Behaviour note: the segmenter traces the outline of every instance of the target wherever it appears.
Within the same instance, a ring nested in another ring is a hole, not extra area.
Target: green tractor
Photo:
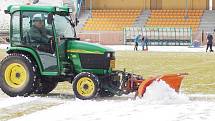
[[[94,44],[81,41],[76,37],[75,24],[69,16],[71,12],[71,10],[65,7],[35,6],[9,6],[4,12],[11,15],[10,28],[10,34],[9,38],[10,46],[7,51],[8,55],[1,61],[0,68],[1,71],[0,76],[0,86],[3,91],[10,96],[27,96],[33,93],[38,94],[46,94],[52,91],[57,86],[58,82],[68,80],[72,83],[75,96],[81,99],[90,99],[94,97],[98,94],[106,96],[113,96],[115,91],[111,89],[107,89],[109,84],[117,86],[118,84],[109,78],[115,65],[115,57],[114,52],[112,49],[104,47],[98,44]],[[36,28],[36,26],[40,26],[40,28]]]
[[[115,63],[115,53],[112,49],[104,47],[100,45],[81,41],[76,36],[75,28],[76,22],[72,22],[70,15],[72,11],[66,7],[36,6],[9,6],[5,12],[6,14],[10,14],[11,18],[10,25],[10,34],[8,42],[10,42],[10,46],[7,50],[8,56],[3,59],[0,64],[0,89],[8,95],[12,97],[17,96],[28,96],[32,94],[47,94],[52,91],[56,87],[58,83],[66,80],[72,83],[75,97],[85,100],[94,98],[98,95],[105,97],[111,97],[115,95],[121,96],[123,94],[128,94],[131,92],[137,92],[138,96],[142,97],[147,87],[155,80],[159,80],[161,79],[165,81],[178,92],[184,75],[185,74],[174,74],[159,76],[145,80],[141,76],[122,71],[114,71]]]

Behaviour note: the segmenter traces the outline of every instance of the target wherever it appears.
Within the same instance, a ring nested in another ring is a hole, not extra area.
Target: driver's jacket
[[[40,29],[34,26],[32,26],[29,31],[29,33],[31,41],[34,41],[40,43],[48,43],[49,41],[49,37],[47,36],[53,36],[53,32],[52,32],[49,30],[45,28],[44,27]]]

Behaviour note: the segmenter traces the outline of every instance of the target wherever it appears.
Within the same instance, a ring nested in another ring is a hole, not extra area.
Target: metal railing
[[[137,35],[145,36],[148,40],[148,44],[153,46],[187,46],[192,44],[192,29],[190,28],[174,28],[156,27],[126,27],[128,28],[124,28],[124,44],[132,44]]]

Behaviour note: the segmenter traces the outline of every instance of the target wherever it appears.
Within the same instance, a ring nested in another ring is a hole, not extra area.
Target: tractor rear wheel
[[[94,98],[97,94],[99,88],[99,84],[98,77],[90,73],[86,72],[81,72],[83,73],[80,73],[75,77],[73,81],[74,81],[73,84],[73,89],[75,96],[76,97],[80,99],[85,100]]]
[[[56,88],[56,87],[58,83],[57,81],[50,79],[43,79],[39,82],[38,86],[34,92],[34,94],[47,94]]]
[[[19,96],[27,96],[31,94],[34,90],[37,85],[37,83],[36,78],[37,78],[36,74],[37,74],[35,66],[30,59],[30,58],[22,54],[21,54],[14,53],[9,55],[2,60],[0,66],[0,87],[4,93],[5,92],[8,95],[12,97]]]

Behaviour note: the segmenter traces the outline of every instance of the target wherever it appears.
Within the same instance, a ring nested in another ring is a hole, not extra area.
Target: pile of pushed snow
[[[176,91],[169,86],[169,85],[164,82],[165,81],[159,80],[161,81],[154,81],[151,85],[146,88],[146,91],[142,99],[143,99],[144,103],[153,104],[173,104],[184,103],[188,102],[189,99],[185,95],[175,92]]]

